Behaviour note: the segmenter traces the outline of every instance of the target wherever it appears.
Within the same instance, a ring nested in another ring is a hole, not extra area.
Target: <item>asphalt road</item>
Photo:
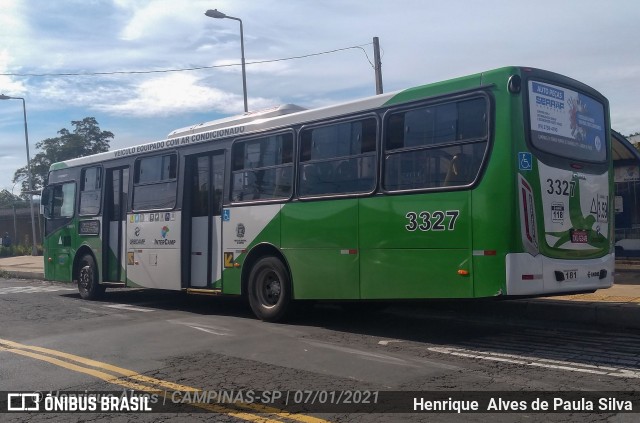
[[[114,391],[144,387],[170,392],[233,390],[278,391],[314,390],[345,391],[547,391],[637,391],[640,384],[640,332],[611,333],[546,321],[512,323],[508,317],[499,321],[478,318],[474,315],[439,313],[443,303],[400,303],[375,312],[333,304],[304,304],[294,318],[285,323],[273,324],[257,321],[242,301],[224,298],[187,296],[179,293],[138,290],[111,290],[101,302],[82,301],[73,286],[52,282],[0,279],[0,391]],[[1,421],[260,421],[337,422],[456,421],[605,421],[618,422],[637,421],[638,415],[614,412],[557,414],[513,413],[471,414],[399,414],[330,412],[287,415],[269,409],[269,415],[256,408],[240,412],[224,407],[211,409],[188,408],[176,413],[65,414],[17,413],[0,415]]]

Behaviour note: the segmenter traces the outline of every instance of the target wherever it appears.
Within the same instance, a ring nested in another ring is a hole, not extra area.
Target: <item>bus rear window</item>
[[[564,87],[560,87],[549,83],[530,80],[528,84],[531,139],[534,146],[542,151],[574,160],[594,162],[604,162],[607,158],[605,111],[604,106],[598,101],[591,97]]]

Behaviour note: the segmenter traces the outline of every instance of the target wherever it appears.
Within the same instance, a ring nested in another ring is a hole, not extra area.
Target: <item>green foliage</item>
[[[40,150],[30,161],[33,180],[34,190],[40,190],[45,184],[51,164],[57,162],[109,151],[109,143],[115,135],[109,131],[101,131],[97,121],[94,117],[87,117],[80,121],[71,121],[74,128],[72,132],[65,128],[58,131],[59,137],[49,138],[36,143],[36,148]],[[22,181],[22,191],[28,191],[29,187],[26,166],[15,171],[13,182]]]
[[[10,257],[17,256],[32,255],[32,247],[29,245],[23,245],[12,245],[9,247],[0,246],[0,257]],[[40,255],[43,253],[42,246],[38,245],[36,247],[38,255]]]

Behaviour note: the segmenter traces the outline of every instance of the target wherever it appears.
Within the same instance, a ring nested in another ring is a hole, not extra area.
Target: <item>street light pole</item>
[[[29,149],[28,131],[27,126],[26,103],[24,98],[18,97],[10,97],[0,93],[0,100],[8,100],[13,99],[22,100],[23,107],[24,125],[25,138],[27,159],[27,174],[29,186],[29,191],[31,215],[32,237],[32,256],[37,256],[36,237],[35,222],[33,202],[33,181],[31,169]],[[19,240],[15,240],[16,243]]]
[[[218,19],[228,19],[237,20],[240,24],[241,57],[242,74],[243,82],[244,106],[245,113],[248,112],[247,86],[246,79],[245,58],[244,51],[243,28],[243,24],[241,19],[227,15],[214,9],[215,10],[207,10],[205,13],[206,16]]]

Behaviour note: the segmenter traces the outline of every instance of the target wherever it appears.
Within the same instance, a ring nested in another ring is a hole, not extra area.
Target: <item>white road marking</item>
[[[429,347],[429,351],[460,357],[503,362],[513,364],[576,372],[603,375],[616,377],[640,379],[640,372],[633,369],[622,368],[607,366],[592,365],[574,362],[539,358],[512,354],[508,354],[449,347]]]
[[[0,288],[0,295],[20,293],[40,293],[44,292],[67,291],[75,291],[75,288],[70,288],[55,286],[17,286],[11,287]]]
[[[185,325],[192,328],[198,330],[212,334],[217,335],[223,336],[227,336],[229,334],[217,332],[213,330],[204,328],[197,326],[189,325]]]
[[[230,330],[224,328],[213,326],[196,324],[187,322],[183,322],[174,320],[166,320],[170,323],[183,325],[194,329],[215,335],[222,336],[227,336],[231,335]]]
[[[103,314],[100,311],[88,308],[83,307],[79,307],[79,310],[90,313],[97,314]]]
[[[378,344],[383,346],[387,346],[392,343],[400,343],[405,341],[399,340],[391,339],[393,340],[383,340],[378,342]]]
[[[138,307],[132,306],[128,304],[116,304],[114,305],[105,305],[104,307],[112,308],[117,309],[128,311],[149,312],[151,312],[155,311],[154,309]]]
[[[411,357],[401,358],[385,354],[375,353],[323,342],[310,340],[301,340],[305,343],[314,346],[314,347],[325,348],[356,356],[362,359],[380,362],[387,364],[410,367],[416,368],[420,368],[426,365],[443,369],[452,370],[458,370],[461,368],[457,366],[434,362],[423,359],[418,359]]]

